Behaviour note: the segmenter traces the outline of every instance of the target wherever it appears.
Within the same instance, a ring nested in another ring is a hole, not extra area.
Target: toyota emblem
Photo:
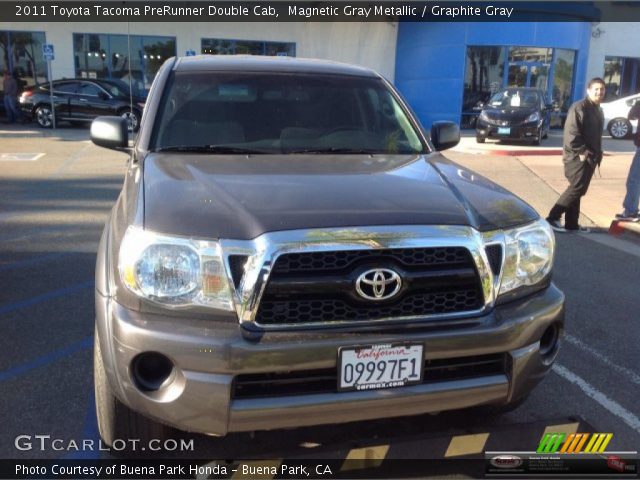
[[[402,283],[401,278],[398,273],[390,269],[379,268],[366,271],[359,276],[356,281],[356,292],[363,298],[369,300],[387,300],[395,296],[400,290]]]

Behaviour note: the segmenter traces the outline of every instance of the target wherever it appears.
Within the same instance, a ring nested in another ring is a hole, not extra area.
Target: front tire
[[[150,440],[156,439],[162,444],[169,436],[171,428],[147,418],[132,410],[121,402],[115,395],[107,377],[103,362],[97,328],[94,335],[94,381],[96,412],[99,432],[100,436],[106,445],[112,446],[114,441],[120,439],[129,447],[128,439],[139,439],[141,447],[148,444]]]
[[[53,118],[51,108],[49,105],[40,105],[35,109],[34,116],[36,121],[40,127],[45,128],[51,128],[53,124]]]
[[[477,135],[476,138],[476,142],[481,144],[484,143],[485,143],[486,137],[481,136]]]
[[[128,108],[120,111],[119,115],[127,121],[128,128],[130,132],[137,132],[140,125],[140,121],[141,117],[138,111],[129,109]]]
[[[632,130],[631,125],[627,119],[623,118],[615,118],[609,123],[608,127],[608,131],[612,138],[618,139],[622,139],[627,138],[630,134]]]

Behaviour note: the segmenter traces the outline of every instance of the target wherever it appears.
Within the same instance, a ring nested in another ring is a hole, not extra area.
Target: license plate
[[[398,344],[382,344],[362,346],[346,347],[339,348],[338,371],[338,391],[370,390],[392,388],[421,383],[423,378],[423,344],[406,343]]]
[[[499,127],[498,130],[498,134],[502,134],[506,135],[510,134],[510,129],[508,126],[507,128],[503,127]]]

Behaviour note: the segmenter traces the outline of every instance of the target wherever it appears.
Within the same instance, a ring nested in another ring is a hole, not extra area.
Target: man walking
[[[602,133],[604,121],[603,112],[599,106],[605,94],[605,87],[604,80],[600,78],[594,78],[589,81],[585,98],[571,105],[568,111],[563,136],[563,159],[565,176],[569,182],[569,186],[562,194],[549,213],[547,220],[556,232],[589,232],[589,228],[581,227],[578,223],[581,197],[585,195],[595,170],[600,164],[602,157]],[[565,217],[564,227],[559,223],[563,213]]]
[[[19,113],[17,105],[17,99],[18,87],[15,78],[7,71],[5,71],[3,81],[4,106],[8,121],[8,123],[15,123],[18,119]]]
[[[640,128],[638,128],[634,136],[634,143],[636,147],[636,151],[631,164],[626,183],[626,194],[623,203],[623,212],[616,215],[616,219],[624,221],[638,221],[638,211],[640,199]],[[628,117],[629,120],[636,120],[640,119],[640,102],[636,102],[629,112]]]

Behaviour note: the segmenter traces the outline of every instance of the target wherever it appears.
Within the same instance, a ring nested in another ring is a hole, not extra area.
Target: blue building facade
[[[474,125],[479,105],[498,89],[505,86],[534,86],[544,90],[550,103],[554,104],[554,120],[558,125],[570,104],[584,95],[591,29],[589,21],[574,22],[453,23],[430,23],[400,22],[397,43],[395,84],[411,105],[426,129],[436,120],[451,120],[467,128]]]

